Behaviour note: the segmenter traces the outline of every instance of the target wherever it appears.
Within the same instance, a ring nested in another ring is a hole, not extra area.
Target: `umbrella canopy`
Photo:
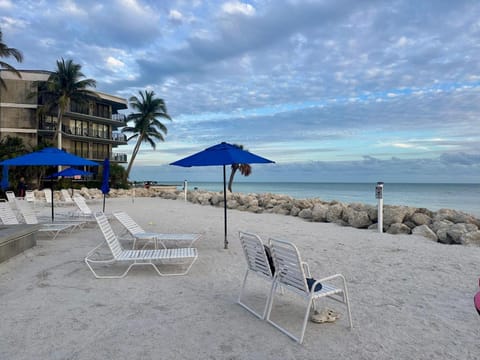
[[[244,150],[237,146],[225,142],[212,146],[204,150],[169,164],[172,165],[185,167],[200,166],[223,166],[224,203],[224,248],[228,249],[227,230],[227,212],[226,189],[226,165],[241,164],[264,163],[274,163],[274,161],[264,158]]]
[[[71,178],[78,176],[89,176],[93,174],[90,172],[74,168],[68,168],[53,174],[45,178],[49,179],[58,177]]]
[[[105,202],[106,194],[108,194],[110,190],[109,181],[110,167],[110,163],[108,158],[105,158],[103,165],[103,172],[102,179],[101,190],[104,196],[103,199],[103,213],[105,210]]]
[[[9,166],[98,166],[97,163],[89,160],[56,148],[45,148],[38,151],[0,162],[3,167]],[[53,191],[52,192],[52,223],[54,220],[54,214]]]
[[[65,151],[55,148],[44,148],[44,149],[14,158],[0,162],[0,165],[17,166],[98,166],[97,163],[69,153]]]

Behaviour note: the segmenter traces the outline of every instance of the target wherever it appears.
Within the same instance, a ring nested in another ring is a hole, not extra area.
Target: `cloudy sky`
[[[54,70],[56,60],[62,57],[80,63],[86,76],[97,80],[97,90],[128,98],[141,90],[152,90],[166,101],[173,122],[166,122],[168,133],[165,143],[159,143],[156,151],[144,145],[132,171],[132,178],[171,181],[190,179],[199,181],[218,180],[220,172],[210,168],[181,169],[167,164],[222,141],[241,144],[248,150],[276,161],[276,165],[254,165],[250,181],[284,180],[288,181],[395,182],[480,182],[480,2],[456,0],[409,1],[341,0],[235,0],[231,1],[211,0],[104,0],[0,0],[0,26],[6,44],[24,52],[24,62],[18,65],[13,58],[6,61],[20,69]],[[130,153],[133,144],[116,151]]]

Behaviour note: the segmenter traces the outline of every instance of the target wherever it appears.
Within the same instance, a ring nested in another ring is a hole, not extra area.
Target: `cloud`
[[[255,13],[255,9],[252,5],[245,3],[244,3],[237,1],[229,1],[231,2],[227,2],[222,5],[222,11],[227,14],[231,15],[236,14],[240,14],[248,16],[253,16]]]

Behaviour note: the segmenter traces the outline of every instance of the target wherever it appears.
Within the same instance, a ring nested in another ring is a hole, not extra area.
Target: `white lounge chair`
[[[15,214],[11,208],[8,202],[0,202],[0,218],[5,225],[16,225],[20,224]],[[62,232],[70,229],[72,225],[64,224],[58,224],[52,223],[50,224],[40,224],[41,228],[37,231],[48,233],[52,235],[52,240],[54,239]],[[29,205],[19,204],[18,205],[20,209],[23,207]],[[38,223],[33,224],[39,224]]]
[[[74,203],[78,206],[78,211],[73,212],[72,211],[71,216],[76,217],[80,217],[86,220],[94,220],[94,213],[86,203],[85,198],[78,194],[75,194],[73,198]]]
[[[298,250],[295,245],[287,241],[271,239],[270,242],[275,269],[274,279],[270,294],[270,298],[266,318],[267,322],[271,324],[299,343],[303,342],[305,331],[311,308],[315,308],[315,301],[323,297],[327,297],[340,302],[346,305],[350,328],[353,327],[347,288],[345,277],[340,274],[334,275],[317,280],[312,278],[307,264],[301,260]],[[276,290],[280,284],[283,290],[289,291],[297,295],[307,301],[307,305],[304,317],[300,336],[296,336],[272,320],[271,316]],[[335,279],[339,279],[341,283],[341,287],[335,287],[326,282]]]
[[[14,211],[12,209],[9,202],[0,202],[0,219],[4,225],[15,225],[19,224],[19,222],[16,216]]]
[[[61,193],[63,198],[63,202],[60,203],[63,205],[75,205],[75,204],[67,189],[61,189]]]
[[[273,281],[273,272],[274,274],[273,266],[270,262],[267,255],[265,246],[259,236],[255,234],[239,231],[239,237],[246,260],[247,264],[247,268],[242,285],[240,293],[238,297],[238,303],[256,316],[261,319],[265,319],[267,309],[269,300],[269,291],[271,288]],[[251,307],[246,304],[242,299],[247,282],[248,274],[253,274],[264,280],[269,284],[264,307],[261,314]]]
[[[41,224],[45,226],[60,225],[68,226],[72,231],[76,229],[81,228],[86,224],[86,221],[78,220],[55,220],[52,224],[50,217],[44,218],[39,219],[32,208],[30,204],[23,202],[18,204],[18,209],[26,224]]]
[[[5,192],[7,199],[7,200],[12,208],[16,209],[16,202],[17,200],[14,192],[12,191],[7,191]]]
[[[51,205],[52,203],[52,190],[49,188],[44,188],[43,191],[44,191],[45,199],[47,205]]]
[[[35,204],[36,201],[35,196],[33,190],[26,190],[25,195],[25,200],[30,203]]]
[[[135,249],[137,240],[155,241],[155,248],[158,248],[158,243],[160,243],[163,248],[167,248],[167,242],[175,242],[176,244],[180,243],[183,245],[190,247],[201,237],[201,234],[189,233],[161,233],[147,232],[142,228],[124,211],[113,212],[113,216],[126,228],[128,233],[133,237],[133,249]]]
[[[197,248],[191,248],[160,249],[148,250],[124,250],[104,213],[98,212],[94,216],[101,230],[113,258],[107,259],[96,259],[95,256],[99,251],[100,247],[104,245],[104,241],[89,252],[85,258],[85,262],[96,278],[121,278],[125,277],[131,268],[136,265],[151,265],[160,276],[173,275],[186,275],[198,257]],[[92,265],[110,264],[121,263],[128,264],[128,268],[120,275],[100,275],[93,269]],[[167,265],[184,265],[188,268],[184,271],[172,273],[172,272],[167,273],[160,271],[156,263]]]

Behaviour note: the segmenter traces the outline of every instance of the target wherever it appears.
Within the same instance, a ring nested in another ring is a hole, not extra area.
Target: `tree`
[[[23,62],[23,57],[22,53],[18,50],[14,48],[9,48],[3,41],[3,35],[0,29],[0,58],[7,58],[12,56],[19,62]],[[12,66],[7,63],[0,61],[0,68],[3,68],[13,72],[21,79],[21,74]],[[4,89],[8,88],[2,78],[0,78],[0,84]]]
[[[139,97],[132,96],[129,100],[131,106],[136,112],[129,114],[127,118],[127,122],[131,121],[135,122],[133,126],[127,126],[122,129],[122,133],[134,133],[126,141],[136,138],[137,140],[134,148],[127,169],[126,174],[127,180],[133,164],[142,143],[148,143],[155,151],[156,147],[155,140],[164,141],[164,137],[167,133],[167,129],[165,125],[157,119],[158,117],[170,120],[172,120],[167,111],[166,105],[163,99],[155,97],[154,91],[139,91]]]
[[[252,169],[250,164],[232,164],[231,167],[231,172],[228,184],[228,191],[232,192],[232,186],[235,174],[238,170],[244,176],[248,176],[252,173]],[[242,150],[243,150],[243,145],[232,144]]]
[[[95,93],[87,88],[96,86],[96,81],[92,79],[81,79],[86,76],[81,72],[81,65],[75,63],[70,59],[65,61],[62,57],[61,60],[57,60],[57,69],[49,77],[46,83],[42,83],[38,84],[39,95],[43,100],[44,103],[41,111],[47,114],[57,109],[57,121],[55,134],[53,140],[54,144],[58,138],[57,148],[62,149],[61,131],[63,124],[63,115],[69,108],[71,102],[74,101],[80,104],[85,103],[89,97],[98,97]]]

